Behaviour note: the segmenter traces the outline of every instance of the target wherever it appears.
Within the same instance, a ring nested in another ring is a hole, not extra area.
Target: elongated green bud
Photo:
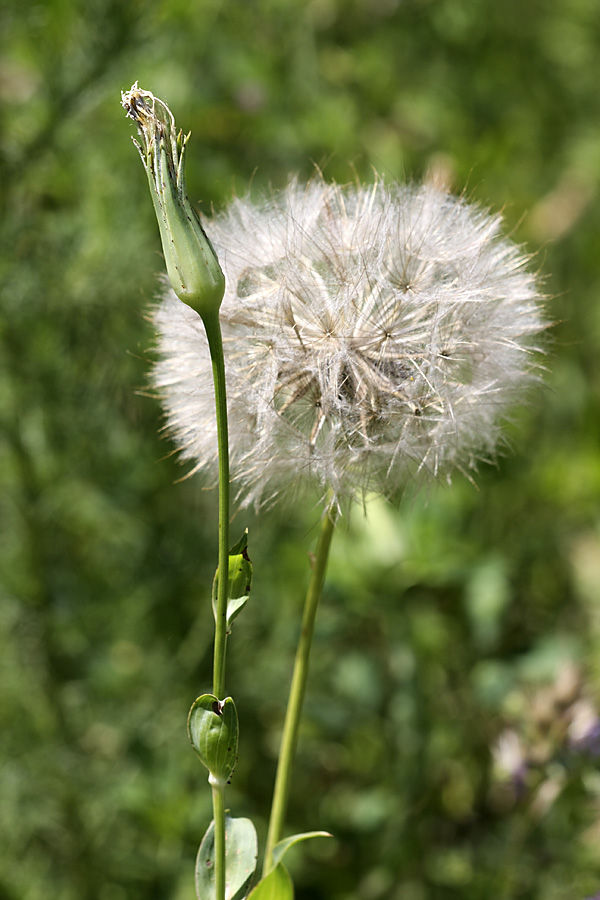
[[[237,711],[231,696],[220,702],[213,694],[204,694],[197,698],[191,708],[188,718],[188,733],[192,744],[201,761],[209,771],[211,783],[224,785],[231,777],[237,760],[238,738],[239,729]]]
[[[142,143],[134,140],[147,174],[158,223],[168,273],[173,289],[178,297],[203,317],[215,315],[219,308],[225,291],[225,279],[214,250],[193,207],[186,196],[184,166],[186,145],[190,135],[177,132],[173,115],[166,104],[149,92],[139,89],[136,81],[129,92],[122,92],[122,105],[137,126]]]

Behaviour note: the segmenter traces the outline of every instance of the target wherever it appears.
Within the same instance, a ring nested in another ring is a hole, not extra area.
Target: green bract
[[[191,708],[188,718],[188,731],[191,742],[202,762],[209,771],[212,780],[217,783],[225,784],[231,778],[237,759],[238,737],[238,718],[234,701],[229,697],[220,702],[213,694],[204,694],[197,698]]]
[[[140,89],[135,82],[130,91],[122,93],[122,104],[128,114],[136,123],[141,139],[141,144],[134,140],[146,170],[160,231],[161,240],[170,282],[178,298],[204,317],[213,314],[219,309],[225,291],[225,279],[214,250],[185,192],[184,157],[189,136],[176,131],[174,117],[165,103],[151,93]]]
[[[229,551],[229,564],[226,621],[228,633],[230,632],[231,624],[247,603],[251,588],[253,569],[248,553],[248,529],[245,530],[241,538]],[[213,584],[213,597],[212,602],[215,621],[217,617],[218,569]]]

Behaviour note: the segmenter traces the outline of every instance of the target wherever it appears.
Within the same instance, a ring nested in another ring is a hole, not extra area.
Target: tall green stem
[[[214,833],[215,841],[214,845],[215,865],[215,894],[216,900],[224,900],[226,887],[226,870],[225,819],[224,784],[211,784],[212,790],[212,794],[214,829]]]
[[[331,542],[337,517],[337,511],[330,502],[323,518],[309,585],[304,605],[300,635],[297,647],[290,691],[282,735],[266,845],[263,876],[270,871],[273,865],[273,849],[280,839],[285,816],[291,779],[291,773],[309,668],[309,660],[314,630],[315,618],[323,587]]]
[[[229,551],[229,466],[228,433],[225,370],[222,338],[218,311],[203,316],[212,362],[215,396],[219,470],[219,515],[218,570],[213,667],[213,694],[220,699],[224,699],[225,687],[225,666],[227,635],[227,618]],[[215,844],[215,900],[225,900],[226,871],[225,836],[224,785],[211,784],[212,791]]]
[[[225,372],[222,338],[218,312],[203,317],[208,340],[212,364],[215,393],[219,470],[219,509],[218,578],[215,623],[215,630],[213,668],[213,694],[222,700],[224,696],[226,644],[227,640],[227,616],[229,553],[229,466],[227,410]]]

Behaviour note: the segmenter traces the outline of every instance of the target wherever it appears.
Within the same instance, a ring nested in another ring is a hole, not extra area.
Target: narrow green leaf
[[[271,872],[257,884],[248,896],[247,900],[293,900],[294,896],[294,891],[292,881],[288,872],[281,862]]]
[[[301,833],[290,836],[278,842],[273,849],[273,862],[275,866],[281,862],[285,854],[289,848],[297,843],[316,837],[333,837],[330,833],[322,831],[313,831],[311,832]]]
[[[251,587],[253,568],[247,551],[248,543],[248,529],[246,529],[240,539],[229,551],[227,623],[227,628],[230,629],[231,624],[248,601]],[[218,579],[218,569],[214,577],[212,598],[213,610],[216,618],[216,602]]]
[[[233,818],[226,815],[225,823],[226,837],[226,900],[241,900],[245,897],[251,879],[256,867],[258,848],[256,831],[250,819],[244,818]],[[215,900],[214,833],[214,822],[211,822],[203,839],[197,855],[195,877],[197,900]]]

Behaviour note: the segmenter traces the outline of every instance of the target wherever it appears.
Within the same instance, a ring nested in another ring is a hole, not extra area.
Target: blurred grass
[[[163,267],[151,203],[118,95],[134,81],[168,100],[183,128],[192,130],[187,188],[207,212],[239,191],[283,185],[292,172],[309,178],[316,162],[330,178],[436,177],[483,204],[504,209],[508,229],[529,248],[544,277],[552,328],[546,385],[510,432],[511,453],[480,475],[477,489],[462,481],[405,498],[399,508],[375,503],[365,526],[358,511],[338,531],[320,620],[289,828],[327,828],[336,840],[308,845],[293,858],[299,898],[420,900],[494,897],[567,900],[599,892],[597,843],[600,787],[590,774],[535,821],[522,805],[499,809],[490,798],[490,746],[503,724],[506,698],[524,681],[551,679],[564,658],[582,665],[592,697],[600,693],[599,328],[600,12],[594,0],[471,0],[230,0],[131,0],[52,0],[30,5],[5,0],[0,10],[0,340],[0,725],[4,736],[0,789],[0,900],[192,898],[194,852],[210,817],[208,792],[184,732],[188,705],[210,682],[209,588],[216,556],[214,498],[193,481],[174,483],[182,473],[158,434],[161,410],[143,392],[152,337],[144,317]],[[309,506],[262,517],[238,516],[235,524],[250,526],[256,577],[253,601],[231,638],[229,686],[240,711],[243,744],[230,799],[235,814],[250,815],[264,829],[301,595],[318,513]]]

